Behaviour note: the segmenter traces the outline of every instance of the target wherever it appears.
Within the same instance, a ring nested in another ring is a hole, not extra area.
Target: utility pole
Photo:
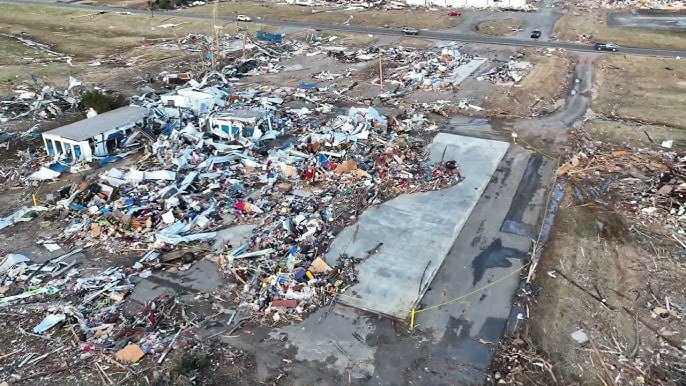
[[[380,88],[382,92],[384,87],[383,84],[383,65],[382,67],[383,57],[381,53],[380,52],[379,64],[379,68],[380,84]]]
[[[213,8],[213,22],[212,35],[214,40],[213,49],[211,49],[211,69],[214,70],[216,69],[216,57],[219,52],[219,31],[217,27],[216,19],[218,7],[218,0],[215,0]]]

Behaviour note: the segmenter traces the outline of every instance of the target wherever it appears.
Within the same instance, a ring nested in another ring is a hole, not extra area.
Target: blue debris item
[[[329,160],[327,156],[323,154],[319,153],[317,157],[317,161],[322,167],[327,168],[329,164]]]
[[[85,209],[85,207],[79,204],[72,203],[68,205],[69,210],[80,211]]]
[[[52,170],[57,172],[62,173],[66,172],[69,168],[68,166],[63,164],[59,162],[56,162],[49,165],[48,164],[48,168]]]
[[[116,156],[109,156],[99,159],[98,162],[101,166],[106,164],[115,162],[120,160],[124,158],[125,157],[118,155],[114,155]]]
[[[316,89],[317,87],[315,83],[311,83],[301,82],[298,84],[298,88],[303,89]]]
[[[123,133],[119,131],[112,133],[108,136],[107,140],[116,139],[122,137],[124,137],[124,133]]]
[[[291,246],[288,251],[288,254],[293,255],[294,255],[299,252],[300,249],[299,246],[295,245],[293,246]]]
[[[256,31],[255,35],[257,39],[264,41],[273,42],[279,43],[283,41],[283,34],[271,34],[264,31]]]
[[[167,135],[171,133],[172,130],[178,126],[178,123],[176,122],[171,122],[173,123],[169,123],[163,127],[162,132]]]
[[[299,270],[295,272],[294,277],[296,281],[301,282],[306,282],[307,280],[306,275],[306,271],[304,268],[300,268]]]

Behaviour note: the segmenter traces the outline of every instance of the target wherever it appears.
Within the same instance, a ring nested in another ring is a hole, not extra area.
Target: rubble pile
[[[514,384],[518,382],[520,378],[526,377],[531,382],[539,384],[557,384],[558,382],[553,371],[553,365],[543,356],[537,353],[529,342],[525,341],[515,334],[510,336],[505,336],[498,344],[494,351],[493,361],[490,366],[490,373],[488,381],[494,384]],[[536,378],[536,382],[531,380]]]
[[[622,198],[617,200],[612,200],[617,211],[646,224],[663,223],[675,231],[681,233],[682,229],[681,223],[686,217],[686,156],[668,150],[672,145],[670,141],[665,141],[660,149],[614,149],[601,142],[580,139],[584,149],[574,156],[558,170],[558,174],[566,174],[583,182],[575,190],[575,196],[582,200],[608,205],[610,200],[605,199],[610,195]],[[603,189],[584,190],[583,186],[599,186]]]
[[[335,59],[340,62],[345,63],[357,63],[374,59],[379,57],[380,53],[379,47],[375,46],[370,46],[365,48],[354,51],[347,51],[343,49],[330,49],[326,51],[327,55]]]
[[[426,141],[414,136],[432,128],[421,115],[403,115],[389,119],[371,107],[352,107],[344,114],[330,115],[331,106],[321,102],[316,90],[266,87],[227,93],[222,75],[189,82],[196,88],[180,88],[174,93],[156,98],[141,97],[134,99],[149,109],[158,121],[167,122],[159,136],[147,146],[148,152],[128,168],[110,168],[94,180],[64,187],[49,201],[49,211],[68,211],[66,229],[52,241],[64,245],[101,245],[111,252],[134,249],[152,251],[127,271],[113,268],[91,278],[82,278],[78,273],[66,274],[62,281],[51,281],[47,287],[51,294],[81,292],[82,287],[106,289],[96,295],[123,299],[131,288],[127,277],[160,267],[159,254],[196,247],[209,253],[205,257],[216,261],[228,277],[238,280],[243,286],[234,299],[246,313],[254,313],[277,320],[287,313],[303,313],[325,304],[356,281],[355,261],[343,256],[333,267],[322,260],[331,240],[340,229],[354,222],[366,207],[379,204],[400,194],[446,188],[460,182],[459,166],[449,160],[437,164],[429,162]],[[220,231],[236,225],[250,225],[253,229],[248,241],[226,243],[218,237]],[[77,302],[60,312],[77,319],[86,333],[91,318],[102,320],[105,316],[80,310]],[[317,107],[286,107],[284,100],[317,103]],[[168,106],[169,99],[184,104],[182,109]],[[21,212],[21,221],[31,221]],[[201,88],[200,84],[218,84]],[[16,215],[6,221],[13,224]],[[193,98],[204,101],[198,105]]]
[[[70,91],[82,83],[71,77],[69,89],[63,90],[59,90],[47,85],[41,85],[35,81],[31,84],[25,81],[14,90],[14,95],[2,97],[0,101],[0,123],[26,118],[40,119],[45,120],[54,119],[61,116],[65,111],[75,111],[78,107],[79,99],[77,95]]]
[[[510,60],[506,63],[496,67],[477,77],[477,80],[482,81],[488,81],[494,84],[509,85],[520,81],[528,74],[532,67],[531,62],[517,61]]]
[[[43,153],[29,149],[25,150],[15,150],[12,154],[11,158],[4,163],[4,165],[0,165],[0,192],[16,187],[25,186],[26,180],[26,171],[30,171],[38,169],[44,164],[50,161],[49,157]],[[25,139],[17,135],[11,135],[8,133],[0,133],[0,154],[8,151],[11,140],[13,144]],[[33,138],[34,133],[30,133],[24,137]],[[4,143],[3,139],[8,139]]]
[[[50,254],[17,252],[0,255],[0,307],[33,328],[30,333],[51,340],[52,355],[66,347],[55,343],[65,335],[75,335],[74,348],[66,361],[72,365],[104,356],[118,364],[135,363],[147,355],[162,363],[181,335],[190,335],[203,322],[188,314],[183,301],[163,294],[138,307],[140,282],[154,275],[168,275],[195,268],[195,264],[213,265],[230,284],[201,294],[221,299],[211,323],[237,328],[250,319],[269,325],[292,323],[320,307],[331,303],[358,280],[356,266],[363,260],[345,255],[325,256],[338,232],[356,222],[364,210],[403,194],[444,189],[461,182],[459,165],[453,160],[429,161],[427,133],[437,128],[421,112],[433,109],[406,105],[401,114],[388,116],[352,97],[344,109],[335,107],[350,88],[302,82],[296,87],[245,86],[237,78],[285,71],[284,60],[297,55],[322,55],[329,51],[317,43],[305,44],[265,33],[255,38],[246,35],[224,36],[218,45],[206,35],[190,35],[161,43],[167,48],[202,53],[203,62],[211,61],[215,70],[196,81],[188,68],[172,68],[158,76],[162,82],[180,86],[159,92],[149,88],[131,99],[132,105],[101,114],[90,112],[86,121],[103,129],[91,137],[79,130],[59,132],[68,125],[43,133],[44,138],[53,138],[39,157],[29,152],[18,158],[22,171],[0,169],[0,182],[29,182],[40,187],[40,193],[26,198],[34,203],[0,217],[0,229],[32,222],[56,227],[50,236],[41,235],[36,242]],[[382,57],[390,64],[385,81],[398,86],[397,91],[450,89],[459,83],[455,74],[474,58],[450,48],[422,53],[400,47],[384,53],[372,47],[351,53],[334,51],[335,59],[352,63]],[[3,99],[0,117],[9,120],[33,117],[49,120],[78,107],[81,82],[71,78],[67,91],[24,84],[15,97]],[[90,171],[80,182],[41,183],[69,172]],[[15,357],[12,364],[31,366],[45,359],[43,351]],[[95,253],[124,254],[126,261],[110,259],[90,265]],[[318,73],[314,78],[325,82],[354,74],[354,67],[344,74]]]
[[[150,259],[158,253],[148,253],[131,268],[111,267],[92,275],[86,276],[74,256],[84,249],[79,247],[67,253],[40,263],[30,261],[26,256],[15,254],[5,256],[0,265],[0,275],[4,297],[0,298],[0,308],[11,310],[14,316],[24,316],[36,321],[31,334],[46,334],[66,324],[72,326],[79,343],[78,349],[61,355],[71,358],[71,363],[75,364],[97,356],[104,350],[115,352],[115,357],[125,363],[135,363],[145,355],[159,356],[163,359],[178,334],[190,323],[184,309],[184,305],[168,295],[160,295],[144,305],[139,312],[131,314],[123,310],[124,299],[134,286],[130,280],[133,275],[145,276]],[[31,365],[58,351],[66,349],[66,345],[58,345],[58,349],[40,357],[31,352],[16,357],[15,362],[20,369],[24,363]],[[29,290],[21,291],[26,286],[32,286]],[[41,320],[35,318],[39,315],[43,315]]]
[[[219,65],[220,72],[229,77],[238,77],[254,75],[279,73],[285,67],[280,62],[304,53],[319,53],[318,43],[309,44],[301,41],[280,39],[272,41],[261,40],[247,33],[239,33],[235,35],[226,34],[220,36],[217,43],[214,37],[202,34],[189,34],[179,39],[174,43],[167,41],[156,44],[155,47],[170,50],[179,50],[202,53],[204,67],[208,67],[212,60],[216,60]],[[264,34],[268,36],[281,36],[277,35]],[[168,74],[161,74],[163,78]],[[183,80],[188,81],[189,77]]]
[[[260,139],[257,146],[244,137],[244,145],[231,145],[218,142],[189,125],[160,138],[152,147],[157,157],[148,157],[144,170],[119,171],[113,168],[102,176],[105,181],[118,188],[122,196],[105,206],[105,211],[114,213],[128,209],[124,222],[135,227],[135,235],[157,247],[213,239],[217,229],[235,224],[256,224],[249,244],[236,246],[217,257],[223,267],[249,286],[242,295],[256,311],[263,310],[273,300],[309,300],[316,297],[314,285],[324,294],[333,294],[352,282],[344,279],[340,284],[325,275],[332,270],[320,259],[335,231],[353,222],[367,206],[380,203],[402,193],[439,189],[458,183],[459,173],[455,164],[435,165],[428,163],[424,142],[398,133],[404,130],[402,120],[388,127],[387,119],[371,108],[351,108],[348,114],[335,117],[318,129],[295,125],[303,120],[296,116],[276,122],[288,139],[277,148],[268,149],[263,143],[280,134],[275,131],[256,135],[253,130],[250,138]],[[161,169],[172,165],[175,170]]]
[[[458,49],[453,47],[446,47],[438,51],[423,51],[400,47],[384,52],[384,63],[392,63],[393,68],[386,71],[384,75],[384,83],[398,85],[398,92],[407,92],[419,89],[426,90],[450,90],[463,80],[460,75],[466,65],[473,61],[474,56],[460,53]]]

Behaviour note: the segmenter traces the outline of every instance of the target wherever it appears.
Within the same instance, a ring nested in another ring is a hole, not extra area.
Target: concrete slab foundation
[[[384,243],[376,254],[359,264],[359,282],[339,298],[342,303],[365,310],[404,320],[421,298],[441,265],[508,148],[509,144],[504,142],[449,134],[439,133],[430,146],[430,161],[456,160],[465,180],[450,189],[400,196],[375,208],[365,210],[358,222],[343,230],[334,241],[325,259],[333,264],[341,253],[361,258],[380,243]]]

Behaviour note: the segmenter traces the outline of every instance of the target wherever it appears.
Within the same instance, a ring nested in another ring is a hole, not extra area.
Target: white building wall
[[[93,152],[88,141],[76,141],[61,137],[49,134],[43,134],[43,139],[46,151],[50,156],[51,154],[56,161],[70,153],[74,162],[84,160],[87,162],[91,161],[93,157]],[[77,152],[80,153],[77,157]]]
[[[83,141],[77,141],[51,134],[44,134],[42,135],[47,155],[52,155],[55,160],[58,160],[71,153],[73,162],[82,161],[91,162],[94,157],[104,157],[110,154],[107,149],[107,139],[110,135],[118,132],[122,132],[134,126],[133,124],[128,126],[124,126],[95,136],[89,140]],[[75,146],[79,146],[80,156],[76,157],[77,152]]]
[[[160,96],[163,105],[168,106],[170,101],[173,101],[173,106],[192,110],[193,111],[198,114],[203,114],[208,112],[216,103],[216,99],[214,95],[190,89],[178,89],[175,94],[169,94]]]

